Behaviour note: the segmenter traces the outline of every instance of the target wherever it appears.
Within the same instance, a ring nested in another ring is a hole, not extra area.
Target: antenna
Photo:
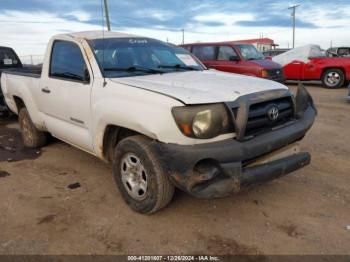
[[[104,0],[105,15],[106,19],[107,30],[110,31],[111,31],[110,20],[109,16],[108,5],[107,0]]]
[[[102,32],[102,67],[101,67],[103,71],[102,70],[103,82],[103,86],[104,88],[107,84],[104,73],[105,55],[105,42],[104,25],[104,13],[103,0],[101,0],[101,11],[102,17],[101,15]]]

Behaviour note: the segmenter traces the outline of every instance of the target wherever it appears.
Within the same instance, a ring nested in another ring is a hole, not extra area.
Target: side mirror
[[[241,60],[240,59],[238,56],[230,56],[229,59],[229,61],[233,61],[237,62]]]
[[[268,60],[272,60],[272,56],[266,56],[265,59]]]

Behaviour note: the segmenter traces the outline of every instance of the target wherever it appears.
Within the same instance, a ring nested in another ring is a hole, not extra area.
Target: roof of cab
[[[143,36],[140,36],[129,34],[124,33],[107,31],[98,30],[96,31],[89,31],[70,33],[64,35],[68,35],[74,38],[83,38],[89,40],[95,39],[112,38],[126,38],[131,37],[136,38],[141,37]]]

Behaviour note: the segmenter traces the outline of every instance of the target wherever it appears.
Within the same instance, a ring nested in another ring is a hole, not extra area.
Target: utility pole
[[[300,4],[298,5],[294,5],[288,8],[288,9],[292,9],[292,15],[291,15],[293,19],[293,43],[292,47],[294,50],[295,46],[295,29],[296,21],[295,23],[296,19],[295,20],[296,16],[296,8],[300,6]]]
[[[185,29],[180,30],[182,31],[182,44],[186,43],[185,42]]]
[[[110,21],[109,17],[109,13],[107,0],[104,0],[104,4],[105,12],[106,20],[107,30],[110,31],[111,31]]]

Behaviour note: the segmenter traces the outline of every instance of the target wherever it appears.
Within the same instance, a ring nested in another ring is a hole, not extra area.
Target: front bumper
[[[310,154],[305,152],[299,153],[263,164],[252,166],[249,163],[258,159],[263,156],[282,148],[302,139],[313,123],[317,112],[311,97],[307,92],[305,88],[300,87],[296,98],[296,102],[298,119],[292,124],[260,135],[245,141],[239,141],[235,139],[229,139],[222,141],[207,144],[191,145],[186,145],[166,144],[155,141],[151,142],[150,145],[158,156],[165,170],[170,176],[174,184],[181,189],[184,190],[197,197],[204,198],[214,198],[226,196],[233,192],[238,192],[241,187],[264,182],[280,177],[305,166],[310,163]]]
[[[281,68],[279,69],[277,69],[267,70],[268,74],[267,78],[268,80],[272,80],[283,84],[286,82],[286,78],[283,72],[283,69]]]
[[[283,75],[281,76],[276,77],[278,76],[273,76],[266,78],[269,80],[275,81],[283,84],[286,82],[286,79]]]

